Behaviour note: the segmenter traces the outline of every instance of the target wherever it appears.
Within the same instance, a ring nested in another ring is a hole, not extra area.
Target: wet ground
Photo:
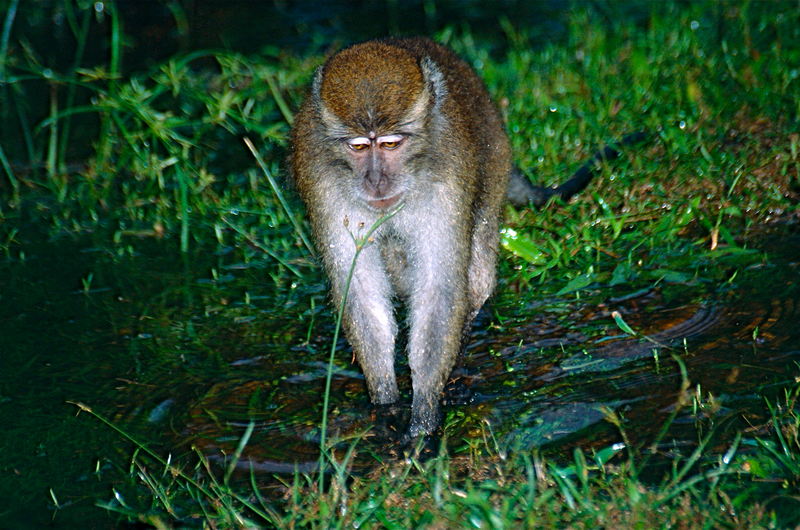
[[[187,455],[193,446],[214,460],[232,452],[250,420],[257,425],[244,459],[266,475],[313,468],[316,460],[323,392],[333,328],[322,276],[309,268],[303,280],[264,261],[238,262],[229,248],[183,258],[168,246],[142,241],[133,252],[115,253],[90,242],[43,241],[23,243],[0,264],[0,418],[0,528],[14,528],[19,521],[62,528],[107,528],[115,519],[93,505],[97,499],[108,500],[130,462],[132,444],[67,401],[83,402],[162,454]],[[557,296],[531,286],[504,283],[475,330],[459,381],[470,390],[469,402],[445,407],[448,450],[457,455],[480,443],[508,451],[533,449],[571,455],[571,447],[602,448],[620,440],[619,430],[606,421],[604,409],[617,411],[632,442],[652,440],[675,405],[682,380],[677,355],[685,365],[696,401],[679,414],[667,439],[673,448],[697,439],[698,431],[720,424],[740,430],[763,421],[764,397],[777,401],[800,374],[800,237],[795,229],[749,238],[749,251],[721,251],[663,265],[600,276],[587,289]],[[367,398],[364,381],[345,343],[341,340],[331,397],[330,432],[340,438],[363,435],[357,465],[369,467],[387,448],[368,430],[376,418]],[[407,400],[410,378],[401,353],[400,380]],[[614,321],[617,313],[639,336],[626,335]],[[724,427],[718,444],[725,445]]]

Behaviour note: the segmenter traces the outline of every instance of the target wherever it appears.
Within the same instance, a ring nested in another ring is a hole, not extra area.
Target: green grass
[[[509,126],[522,169],[530,169],[547,184],[561,181],[599,146],[632,130],[653,131],[655,139],[651,144],[627,148],[629,163],[615,164],[576,202],[540,213],[508,211],[507,224],[516,236],[505,238],[506,247],[527,246],[528,252],[515,252],[532,265],[522,275],[526,282],[554,267],[588,268],[607,257],[643,256],[666,247],[685,247],[687,251],[741,246],[741,234],[797,210],[798,184],[797,124],[798,106],[798,49],[788,44],[798,37],[788,21],[798,13],[757,13],[756,3],[747,3],[718,14],[731,34],[716,38],[709,34],[714,11],[689,10],[653,19],[647,32],[620,24],[611,31],[588,21],[586,15],[575,15],[571,34],[582,38],[565,46],[545,50],[537,57],[527,49],[509,51],[507,62],[487,69],[485,76],[508,100]],[[504,86],[511,80],[516,88],[512,93]],[[751,35],[740,42],[741,34]]]
[[[231,481],[232,472],[252,430],[252,423],[223,471],[216,471],[200,453],[197,465],[170,463],[141,446],[132,459],[128,481],[101,507],[160,528],[192,528],[204,522],[209,528],[522,528],[759,528],[794,527],[800,523],[797,513],[800,445],[798,439],[797,388],[786,394],[782,413],[773,412],[773,439],[736,437],[717,458],[706,452],[715,435],[707,434],[690,454],[674,459],[671,471],[657,483],[640,478],[639,472],[655,451],[656,442],[650,447],[628,448],[622,443],[588,454],[576,448],[571,461],[551,462],[536,452],[507,454],[489,439],[474,443],[469,454],[439,456],[423,461],[412,458],[377,462],[370,470],[351,471],[350,462],[359,440],[342,445],[329,453],[330,478],[328,488],[320,491],[316,475],[299,473],[266,486],[256,473],[250,473],[249,487],[246,480]],[[687,380],[684,384],[684,397],[675,410],[693,405]],[[122,488],[138,490],[138,497],[124,496]],[[619,424],[619,418],[609,411],[609,421]],[[627,450],[627,458],[616,457]]]
[[[796,2],[676,3],[651,3],[652,15],[642,26],[625,19],[599,20],[598,13],[579,4],[565,16],[567,40],[537,47],[510,21],[500,21],[508,34],[501,53],[480,42],[465,28],[446,30],[437,36],[477,67],[501,106],[520,167],[536,181],[551,184],[562,181],[601,145],[636,130],[650,131],[652,140],[630,148],[570,204],[551,204],[541,211],[506,209],[498,300],[578,293],[585,287],[695,277],[699,270],[714,286],[726,283],[730,267],[742,268],[765,258],[749,250],[765,226],[797,222],[800,188],[800,10]],[[281,174],[291,118],[322,55],[280,52],[254,57],[207,52],[178,56],[149,71],[122,78],[119,67],[122,34],[111,2],[112,26],[108,62],[62,75],[43,68],[32,51],[12,51],[5,31],[1,49],[3,72],[29,166],[24,172],[11,165],[1,145],[0,239],[6,259],[23,259],[17,242],[30,219],[61,235],[97,231],[118,254],[133,254],[141,238],[174,239],[185,253],[194,248],[236,249],[244,261],[262,261],[277,288],[317,275],[299,203],[274,183]],[[765,406],[771,421],[717,443],[714,433],[700,432],[695,448],[674,458],[664,473],[651,449],[664,438],[570,454],[509,453],[490,436],[465,441],[467,449],[427,460],[375,458],[374,468],[355,471],[348,466],[353,451],[370,451],[367,443],[330,441],[327,480],[311,473],[276,479],[255,476],[243,481],[212,468],[202,457],[169,464],[164,457],[139,450],[121,472],[123,485],[103,506],[127,519],[140,520],[158,528],[247,528],[256,525],[285,528],[756,528],[797,527],[800,490],[797,388]],[[95,124],[90,153],[76,160],[68,158],[80,119]],[[25,99],[36,94],[36,83],[59,95],[42,102],[49,116],[34,126]],[[85,44],[90,10],[68,12],[76,39]],[[675,409],[712,406],[685,387]],[[608,410],[608,418],[625,441],[625,419]],[[204,349],[196,335],[185,348]]]

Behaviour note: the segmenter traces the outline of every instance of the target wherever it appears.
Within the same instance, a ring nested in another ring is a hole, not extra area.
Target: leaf
[[[580,275],[572,279],[566,286],[556,293],[556,297],[562,295],[580,290],[590,285],[594,280],[594,273],[588,273],[586,274]]]
[[[542,250],[527,237],[519,234],[514,230],[510,228],[502,228],[500,239],[503,247],[507,250],[531,264],[539,266],[544,265],[546,261],[546,255]]]
[[[612,277],[609,283],[609,286],[613,286],[621,284],[626,283],[631,276],[632,272],[630,265],[626,263],[619,263],[615,268],[612,274]]]
[[[630,328],[628,324],[624,321],[622,317],[617,311],[612,311],[612,317],[614,318],[615,322],[620,329],[627,334],[632,336],[636,336],[638,334]]]
[[[654,272],[654,276],[658,277],[662,280],[671,283],[683,284],[688,285],[694,283],[694,276],[682,272],[665,269],[661,269]]]
[[[625,444],[621,443],[617,443],[600,450],[595,455],[595,460],[599,468],[603,466],[617,454],[625,448]]]

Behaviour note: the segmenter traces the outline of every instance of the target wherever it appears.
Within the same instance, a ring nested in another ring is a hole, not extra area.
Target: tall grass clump
[[[317,60],[297,61],[278,52],[255,61],[234,53],[202,51],[176,56],[146,72],[126,76],[122,70],[122,27],[114,1],[101,3],[103,20],[95,7],[64,2],[77,47],[73,67],[62,73],[43,66],[31,45],[12,59],[5,57],[5,90],[17,95],[11,99],[19,115],[18,126],[29,147],[26,177],[15,175],[2,151],[0,157],[16,197],[21,187],[40,189],[35,212],[61,231],[82,231],[99,226],[111,232],[118,243],[131,236],[177,238],[184,253],[193,239],[229,244],[243,239],[282,255],[298,242],[308,254],[310,246],[299,221],[296,204],[288,202],[278,186],[293,102],[306,83]],[[83,66],[83,54],[95,24],[108,33],[108,58],[104,64]],[[47,101],[32,102],[48,109],[46,118],[31,128],[25,99],[44,91],[48,91]],[[76,151],[90,155],[78,160],[68,160],[69,152]],[[13,4],[6,15],[6,29],[13,23]],[[92,144],[91,152],[75,147],[80,141]],[[4,43],[8,43],[8,31],[4,31]]]

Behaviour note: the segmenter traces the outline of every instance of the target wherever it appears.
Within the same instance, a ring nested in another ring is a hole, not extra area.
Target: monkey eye
[[[397,148],[401,144],[404,139],[404,137],[400,135],[387,135],[387,136],[378,137],[377,141],[379,146],[384,149],[391,150]]]
[[[347,143],[350,148],[356,151],[361,151],[369,148],[371,144],[370,140],[365,137],[359,137],[348,140],[347,139]]]

